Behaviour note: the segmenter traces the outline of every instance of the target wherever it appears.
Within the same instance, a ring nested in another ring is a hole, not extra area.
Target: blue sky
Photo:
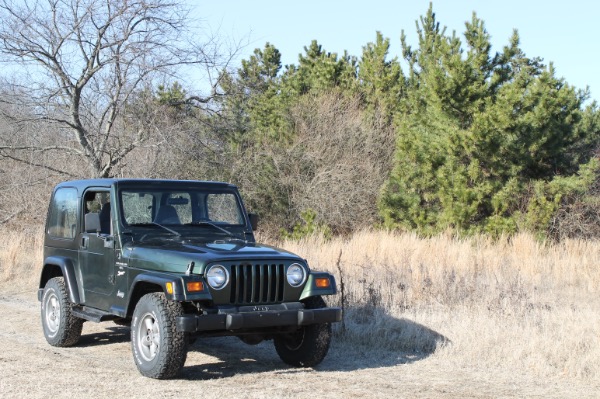
[[[347,0],[343,1],[321,0],[282,1],[268,0],[189,0],[194,17],[220,34],[235,40],[247,38],[249,45],[242,51],[241,58],[247,58],[257,46],[262,48],[267,41],[275,45],[281,51],[283,64],[297,64],[298,55],[315,38],[326,51],[341,54],[345,49],[352,55],[360,56],[364,45],[374,40],[376,30],[391,40],[390,56],[401,56],[400,37],[403,28],[410,44],[417,41],[415,21],[428,10],[429,0]],[[454,30],[462,36],[465,21],[470,20],[473,10],[485,22],[488,33],[492,35],[493,51],[500,50],[508,41],[514,28],[518,29],[521,39],[521,47],[529,57],[539,56],[543,58],[545,63],[553,62],[558,76],[565,78],[567,82],[578,88],[589,86],[593,100],[600,100],[600,2],[593,0],[505,0],[501,1],[477,0],[433,0],[433,8],[439,22],[450,32]]]

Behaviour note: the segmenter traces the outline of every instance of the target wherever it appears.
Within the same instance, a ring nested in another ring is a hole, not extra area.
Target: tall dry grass
[[[592,380],[600,379],[600,268],[596,261],[600,258],[600,242],[571,240],[556,244],[541,243],[526,234],[495,241],[482,237],[459,239],[448,236],[420,238],[415,235],[365,231],[348,238],[324,239],[320,237],[274,243],[306,257],[313,268],[330,271],[336,275],[340,294],[328,301],[345,309],[344,322],[336,327],[337,340],[367,351],[375,350],[401,353],[415,359],[431,356],[458,366],[532,373],[539,377],[560,375],[570,378]],[[3,288],[35,291],[42,259],[42,231],[20,232],[2,231],[0,242],[0,274]]]
[[[600,379],[600,264],[600,242],[569,240],[556,244],[541,243],[530,236],[524,234],[495,241],[485,237],[459,239],[448,236],[421,238],[413,234],[397,234],[379,231],[358,233],[347,239],[337,238],[327,241],[320,237],[313,237],[297,242],[288,241],[278,244],[306,257],[314,269],[322,269],[335,273],[341,293],[334,301],[345,307],[345,325],[338,328],[339,335],[355,344],[382,347],[392,350],[413,351],[418,355],[433,353],[452,362],[484,368],[504,368],[509,372],[521,370],[544,376],[563,375],[570,378]]]
[[[39,281],[43,254],[43,228],[33,228],[19,231],[0,229],[0,283],[3,288],[11,287],[17,290],[36,289]]]

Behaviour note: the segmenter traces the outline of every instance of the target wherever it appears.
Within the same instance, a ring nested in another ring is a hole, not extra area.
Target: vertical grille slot
[[[284,273],[284,264],[243,264],[241,265],[232,265],[231,270],[231,284],[230,303],[235,304],[277,303],[283,301]]]

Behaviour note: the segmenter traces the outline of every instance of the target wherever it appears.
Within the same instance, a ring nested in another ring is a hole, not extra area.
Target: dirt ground
[[[378,351],[374,348],[352,346],[335,341],[325,361],[315,369],[296,369],[288,367],[279,360],[271,342],[264,342],[256,346],[245,345],[236,338],[200,339],[191,347],[184,370],[178,379],[161,381],[144,378],[138,372],[131,357],[129,329],[109,322],[99,324],[85,323],[81,342],[74,348],[55,348],[46,343],[41,328],[38,302],[34,293],[12,293],[9,286],[0,291],[0,314],[4,315],[0,333],[0,398],[61,398],[88,397],[98,398],[119,397],[133,398],[144,397],[162,398],[181,397],[230,398],[457,398],[465,397],[484,398],[518,397],[569,398],[600,397],[600,383],[593,385],[589,382],[574,383],[559,377],[539,379],[533,375],[506,372],[511,368],[501,367],[496,370],[482,370],[463,364],[447,356]]]

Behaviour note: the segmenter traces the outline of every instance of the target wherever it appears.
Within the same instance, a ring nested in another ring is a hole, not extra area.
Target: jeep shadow
[[[358,308],[350,311],[345,332],[338,327],[335,332],[336,339],[332,341],[328,355],[324,361],[313,369],[321,372],[334,371],[348,372],[365,369],[388,367],[417,362],[430,356],[439,348],[452,343],[447,337],[425,326],[405,318],[395,318],[377,310],[377,315],[369,314],[367,309]],[[220,338],[200,339],[190,347],[190,353],[197,352],[217,358],[219,361],[202,364],[194,364],[188,363],[182,372],[181,378],[192,380],[206,380],[232,377],[236,375],[275,371],[275,373],[305,373],[307,369],[288,367],[280,361],[270,341],[266,341],[252,347],[232,337]],[[367,312],[367,316],[357,323],[356,315],[362,313]],[[381,329],[368,328],[367,322],[375,322]],[[366,324],[361,326],[362,321]]]

